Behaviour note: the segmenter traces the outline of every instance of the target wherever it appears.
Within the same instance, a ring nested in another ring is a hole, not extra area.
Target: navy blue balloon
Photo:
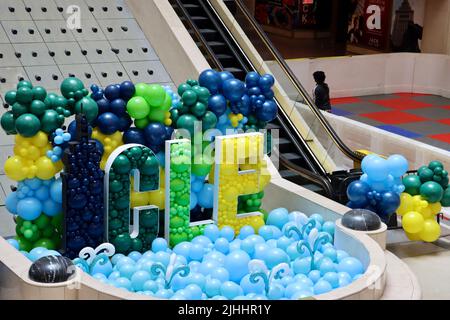
[[[265,91],[271,88],[274,84],[274,79],[272,75],[266,74],[259,79],[259,87]]]
[[[126,113],[126,104],[125,100],[119,98],[111,101],[110,102],[110,112],[114,113],[116,116],[121,117],[125,115]]]
[[[227,102],[224,96],[220,94],[211,95],[208,101],[208,106],[211,111],[218,117],[219,117],[225,113],[226,111],[227,106]]]
[[[131,126],[133,121],[132,120],[128,114],[125,114],[125,115],[119,118],[118,131],[124,132],[124,131],[128,130]]]
[[[112,100],[120,98],[120,84],[119,86],[115,85],[109,85],[105,88],[104,93],[105,97],[109,100]]]
[[[165,139],[169,139],[171,138],[174,131],[174,128],[170,126],[165,126],[166,134]]]
[[[263,103],[260,107],[256,108],[256,115],[257,117],[260,121],[269,122],[275,119],[277,115],[277,107],[274,101],[272,100],[268,100]],[[257,104],[258,106],[258,101]]]
[[[259,82],[260,76],[257,72],[248,72],[245,79],[245,83],[246,83],[248,87],[255,87],[259,86]]]
[[[146,142],[143,130],[133,127],[124,132],[123,136],[123,140],[125,144],[128,144],[133,143],[145,145],[147,143]]]
[[[131,99],[135,93],[135,88],[134,84],[130,81],[125,81],[120,84],[120,95],[122,99],[127,100]]]
[[[377,205],[377,209],[376,213],[385,221],[389,220],[389,217],[397,210],[400,205],[400,197],[397,193],[388,191],[389,192],[384,192],[381,196],[381,201],[379,201]]]
[[[91,95],[91,98],[95,101],[97,101],[103,98],[103,94],[104,94],[102,90],[98,90],[100,91],[93,92]]]
[[[250,98],[248,95],[244,95],[241,99],[242,100],[238,103],[239,111],[242,115],[247,116],[251,113],[251,103]]]
[[[211,94],[216,94],[219,89],[219,87],[221,83],[221,79],[218,72],[211,69],[210,69],[203,71],[199,76],[199,85],[205,87],[209,90]]]
[[[76,136],[76,122],[74,119],[68,126],[67,130],[71,135],[71,139],[72,141],[75,140]],[[92,128],[89,124],[88,129],[88,133],[90,137],[92,134]]]
[[[95,139],[93,140],[95,141],[98,151],[99,149],[100,154],[103,155],[104,149],[103,145],[99,140]]]
[[[237,79],[229,79],[224,82],[222,86],[222,90],[223,94],[227,100],[228,99],[231,102],[239,102],[242,97],[245,93],[246,88],[244,83],[241,81]]]
[[[166,130],[164,125],[158,122],[153,122],[149,124],[144,128],[144,136],[147,143],[147,145],[154,146],[160,146],[165,140],[166,134]]]
[[[261,91],[259,87],[255,86],[256,87],[250,87],[247,92],[249,94],[247,95],[254,96],[252,95],[259,96],[261,93]]]
[[[110,112],[105,112],[98,116],[97,121],[97,125],[101,132],[108,135],[112,134],[118,130],[119,124],[119,118],[114,114]]]
[[[358,180],[357,180],[355,181],[354,181],[348,186],[347,191],[347,196],[351,202],[357,204],[359,208],[363,208],[367,206],[368,202],[367,194],[371,191],[371,187],[366,183],[362,181]]]
[[[110,110],[110,103],[107,99],[103,98],[100,99],[96,101],[98,106],[98,112],[99,114],[107,112],[111,111]]]
[[[265,98],[269,100],[274,98],[274,94],[273,90],[266,90],[268,91],[264,91],[263,94],[265,97]]]
[[[91,91],[93,92],[97,92],[101,89],[97,86],[99,85],[93,84],[90,86]]]

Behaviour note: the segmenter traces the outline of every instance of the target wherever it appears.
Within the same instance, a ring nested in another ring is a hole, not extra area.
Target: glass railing
[[[249,61],[258,72],[263,73],[269,72],[273,74],[279,86],[275,89],[276,97],[281,106],[295,126],[298,132],[307,143],[317,160],[325,169],[329,173],[337,170],[348,169],[349,158],[355,162],[360,162],[363,156],[347,147],[345,143],[341,140],[322,113],[314,104],[312,100],[279,53],[274,47],[262,29],[240,0],[235,0],[232,14],[233,18],[223,12],[225,6],[221,6],[217,1],[209,1],[222,21],[234,38]]]

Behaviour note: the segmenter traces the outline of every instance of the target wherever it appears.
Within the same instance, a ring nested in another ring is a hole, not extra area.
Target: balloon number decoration
[[[443,206],[450,206],[450,191],[448,173],[441,162],[435,161],[431,161],[428,166],[422,166],[415,175],[408,175],[403,178],[403,183],[405,186],[405,191],[401,196],[401,204],[397,211],[402,218],[402,225],[409,239],[415,241],[421,240],[427,242],[432,242],[437,240],[442,232],[435,216],[440,213]]]
[[[384,159],[377,155],[371,154],[364,158],[361,165],[363,173],[360,180],[352,182],[348,187],[347,191],[347,195],[349,199],[348,207],[355,209],[368,209],[378,214],[383,221],[387,222],[393,213],[394,214],[400,205],[400,194],[406,189],[402,182],[402,176],[408,171],[408,162],[402,155],[391,155],[388,159]]]

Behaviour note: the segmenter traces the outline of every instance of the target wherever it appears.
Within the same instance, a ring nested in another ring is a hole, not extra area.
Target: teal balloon
[[[18,133],[25,137],[31,137],[35,135],[39,131],[40,127],[41,124],[39,120],[35,115],[28,113],[27,113],[18,117],[15,123],[16,129]]]
[[[2,129],[8,134],[15,134],[16,132],[15,125],[15,121],[13,113],[10,110],[2,115],[1,120],[0,119]]]
[[[78,114],[84,114],[86,117],[88,122],[91,122],[96,119],[96,118],[98,114],[98,108],[97,104],[92,98],[88,97],[84,97],[75,103],[75,112]]]
[[[58,117],[58,113],[54,110],[50,109],[51,110],[46,110],[44,114],[41,119],[41,130],[45,132],[46,133],[50,133],[59,128],[62,124]]]
[[[211,111],[207,111],[203,117],[202,120],[202,127],[203,131],[205,131],[209,129],[215,128],[217,123],[217,116],[212,112]]]
[[[75,77],[69,77],[64,79],[60,86],[60,90],[63,96],[67,98],[74,98],[75,96],[75,92],[77,91],[81,91],[84,89],[84,85],[82,81],[79,79]]]
[[[444,194],[444,191],[441,185],[433,181],[431,181],[424,183],[420,188],[420,193],[423,198],[430,203],[435,203],[441,201],[442,198]]]
[[[194,135],[194,130],[195,122],[199,120],[194,116],[190,114],[186,114],[179,117],[176,123],[178,128],[180,129],[180,128],[188,130],[192,138]]]

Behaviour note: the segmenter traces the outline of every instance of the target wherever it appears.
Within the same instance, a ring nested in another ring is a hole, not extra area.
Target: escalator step
[[[288,139],[284,138],[279,138],[278,140],[278,144],[281,145],[285,145],[293,143]]]
[[[293,160],[297,160],[302,159],[301,155],[300,155],[296,153],[283,153],[283,155],[286,159],[291,161]]]
[[[216,47],[225,46],[227,45],[223,42],[215,41],[211,41],[207,43],[210,47]]]
[[[316,192],[323,191],[323,190],[320,186],[312,184],[303,184],[305,185],[300,185],[303,187],[311,191]]]
[[[299,176],[293,171],[289,170],[280,170],[279,172],[282,177],[285,178],[290,178]]]
[[[219,60],[223,59],[221,60],[228,60],[233,59],[233,56],[226,54],[216,54],[216,56]]]
[[[273,123],[269,123],[266,127],[268,130],[275,129],[280,129],[282,128],[278,125]]]
[[[200,8],[200,5],[194,4],[183,4],[183,8],[184,7],[187,9],[195,9]]]

